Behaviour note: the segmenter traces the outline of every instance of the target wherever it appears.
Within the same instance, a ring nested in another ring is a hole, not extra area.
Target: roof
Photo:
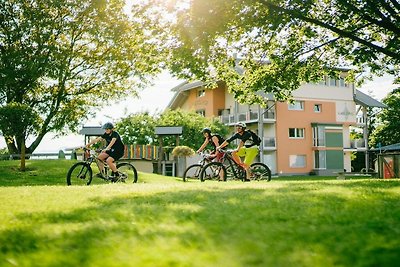
[[[181,135],[183,127],[181,126],[158,126],[156,127],[155,128],[155,133],[158,135]]]
[[[190,83],[186,81],[171,89],[171,91],[175,91],[175,93],[173,97],[170,101],[167,106],[167,108],[174,109],[180,106],[186,99],[188,95],[184,92],[191,89],[200,87],[205,85],[206,84],[200,81],[196,81]]]
[[[104,134],[104,129],[102,129],[102,126],[83,126],[83,128],[78,132],[81,134],[87,136],[100,136]]]
[[[389,145],[376,148],[372,149],[369,150],[371,151],[379,151],[383,152],[390,151],[400,151],[400,143],[395,143],[397,144],[393,144]]]
[[[354,96],[354,101],[358,104],[363,106],[374,107],[382,108],[386,108],[386,105],[378,101],[362,92],[358,90],[356,90],[356,92]]]

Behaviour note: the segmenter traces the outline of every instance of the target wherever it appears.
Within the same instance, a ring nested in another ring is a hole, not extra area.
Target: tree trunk
[[[25,171],[26,167],[25,169],[25,150],[26,152],[25,145],[25,141],[23,138],[21,145],[21,154],[20,169],[21,171]]]

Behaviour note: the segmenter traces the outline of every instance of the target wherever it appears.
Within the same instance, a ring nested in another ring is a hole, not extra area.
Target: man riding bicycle
[[[101,161],[106,161],[112,171],[111,179],[114,182],[118,180],[119,176],[115,162],[115,161],[119,159],[123,156],[124,152],[124,145],[118,132],[114,131],[114,126],[111,122],[107,122],[101,127],[106,131],[103,135],[93,140],[86,145],[87,149],[91,145],[96,143],[102,140],[105,140],[107,145],[105,149],[102,150],[98,157]],[[102,172],[104,165],[99,162],[99,168],[101,168],[100,172]]]
[[[231,142],[237,139],[241,139],[237,148],[237,149],[232,152],[232,155],[235,162],[246,170],[246,177],[245,181],[250,181],[250,172],[249,168],[252,163],[257,155],[259,150],[260,138],[253,132],[249,130],[246,130],[246,124],[242,122],[239,122],[235,124],[236,129],[236,133],[232,136],[223,142],[220,146],[216,148],[218,150],[226,146]],[[244,161],[243,163],[240,157],[244,157]]]

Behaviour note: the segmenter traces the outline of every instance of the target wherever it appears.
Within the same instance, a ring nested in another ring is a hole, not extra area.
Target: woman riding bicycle
[[[219,146],[216,149],[218,150],[226,146],[231,142],[237,139],[241,139],[237,148],[232,154],[234,161],[239,165],[243,167],[246,171],[246,181],[250,181],[250,172],[249,168],[252,163],[257,155],[259,150],[258,146],[260,145],[260,140],[258,136],[250,130],[246,130],[246,124],[242,122],[239,122],[235,124],[236,129],[236,133],[232,136],[226,140]],[[240,157],[244,157],[244,162],[242,162]]]
[[[117,181],[119,176],[115,162],[117,160],[121,158],[124,154],[124,145],[118,132],[114,131],[114,126],[111,122],[107,122],[101,127],[106,131],[103,135],[93,140],[86,145],[87,148],[96,143],[102,140],[105,140],[107,145],[105,149],[104,148],[98,156],[98,159],[107,162],[112,172],[111,178],[113,182]],[[104,168],[104,164],[99,164],[100,172]]]
[[[205,139],[203,144],[201,146],[195,153],[199,153],[204,150],[207,145],[210,144],[213,148],[213,149],[209,158],[211,160],[216,159],[218,162],[224,154],[216,150],[216,146],[217,147],[222,144],[225,140],[226,139],[222,138],[219,134],[212,134],[210,128],[205,128],[202,130],[202,134],[203,134]]]

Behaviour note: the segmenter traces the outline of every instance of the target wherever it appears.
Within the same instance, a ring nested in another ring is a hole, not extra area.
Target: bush
[[[172,154],[174,157],[187,156],[191,156],[195,154],[195,151],[191,148],[187,146],[177,146],[172,150]]]

